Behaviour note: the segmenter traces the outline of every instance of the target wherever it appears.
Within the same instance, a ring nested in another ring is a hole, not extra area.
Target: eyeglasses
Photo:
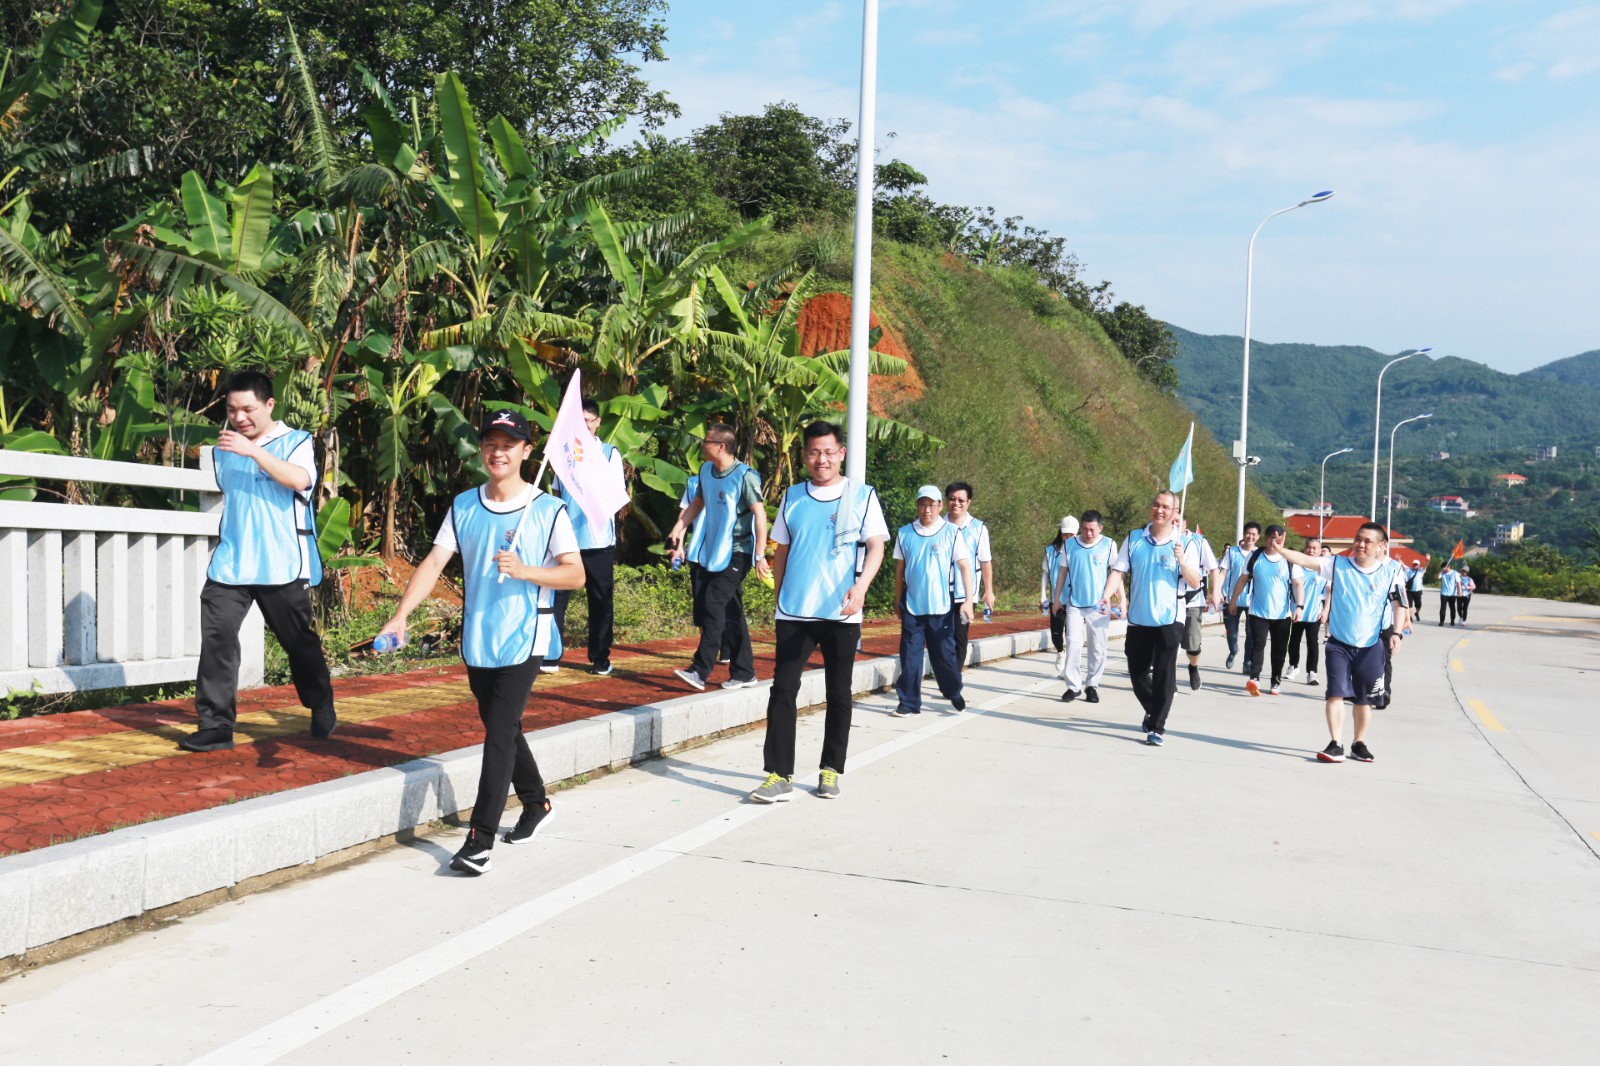
[[[834,459],[844,454],[843,449],[833,450],[808,449],[804,453],[804,457],[809,460],[826,459]]]

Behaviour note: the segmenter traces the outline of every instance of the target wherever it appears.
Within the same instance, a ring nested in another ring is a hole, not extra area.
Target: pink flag
[[[545,457],[555,474],[593,526],[604,527],[629,498],[619,469],[608,461],[599,441],[586,426],[582,411],[581,373],[574,369],[545,446]]]

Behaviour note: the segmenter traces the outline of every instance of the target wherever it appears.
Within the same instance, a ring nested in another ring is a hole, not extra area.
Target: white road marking
[[[746,804],[725,812],[696,827],[520,905],[436,945],[416,953],[194,1060],[193,1066],[266,1066],[370,1011],[575,908],[755,821],[779,806]],[[858,769],[906,749],[1055,682],[1053,673],[1022,690],[1002,693],[960,714],[942,718],[851,758],[851,769]]]

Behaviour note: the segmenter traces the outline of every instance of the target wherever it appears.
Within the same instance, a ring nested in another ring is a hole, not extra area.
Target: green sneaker
[[[770,773],[763,784],[751,793],[749,797],[753,802],[769,804],[791,800],[793,788],[790,779],[775,773]]]
[[[819,782],[814,795],[820,798],[837,798],[841,795],[838,782],[839,774],[833,770],[821,769],[819,777]]]

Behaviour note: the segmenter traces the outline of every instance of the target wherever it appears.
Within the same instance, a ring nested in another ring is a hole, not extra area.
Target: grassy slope
[[[890,245],[875,256],[876,309],[907,342],[929,389],[924,397],[908,404],[903,417],[947,443],[932,460],[941,482],[962,478],[975,486],[974,512],[991,524],[1000,587],[1031,596],[1043,547],[1063,515],[1094,508],[1105,513],[1114,536],[1146,518],[1149,498],[1164,483],[1193,417],[1186,407],[1140,380],[1095,324],[1022,273],[980,271],[933,252]],[[1238,469],[1202,425],[1196,425],[1195,483],[1190,487],[1189,512],[1218,548],[1232,536]],[[1264,521],[1278,515],[1270,500],[1252,486],[1246,514]]]

